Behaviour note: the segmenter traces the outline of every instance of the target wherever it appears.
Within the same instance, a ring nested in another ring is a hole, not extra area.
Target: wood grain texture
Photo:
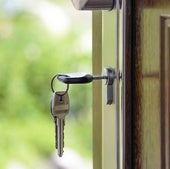
[[[132,67],[131,64],[133,48],[132,43],[133,38],[132,37],[132,33],[131,28],[133,24],[132,15],[132,2],[131,0],[127,0],[125,8],[126,12],[125,17],[126,24],[125,22],[125,47],[124,56],[123,56],[125,60],[124,61],[124,65],[125,72],[124,79],[124,84],[125,90],[124,88],[125,95],[124,93],[125,99],[125,103],[124,107],[125,115],[125,168],[127,169],[131,169],[133,165],[132,146],[132,141],[133,137],[132,128],[133,121],[132,116],[132,92],[131,88],[132,88],[131,80],[132,76],[131,74],[132,70],[131,71]]]
[[[139,109],[140,111],[141,103],[140,97],[141,91],[141,84],[139,80],[140,78],[141,80],[141,74],[140,47],[139,49],[138,44],[140,41],[140,35],[138,29],[137,31],[137,27],[140,22],[137,11],[135,9],[135,5],[133,1],[129,0],[126,3],[126,31],[125,29],[126,34],[125,53],[126,53],[125,58],[125,82],[126,86],[125,93],[125,105],[126,117],[125,121],[126,129],[125,136],[126,134],[125,149],[125,163],[126,163],[125,167],[126,169],[137,168],[141,168],[140,162],[141,156],[140,158],[141,152],[141,127],[140,123],[141,115]]]
[[[170,70],[166,68],[166,71],[160,71],[160,60],[164,57],[160,57],[160,39],[159,35],[160,27],[160,15],[163,13],[168,15],[170,8],[170,1],[165,0],[165,1],[148,0],[138,1],[128,0],[126,8],[126,60],[125,64],[126,68],[125,80],[126,84],[126,130],[126,154],[125,159],[126,165],[126,169],[132,168],[133,169],[166,169],[165,165],[169,167],[169,127],[170,125],[168,120],[170,111],[168,108],[170,104],[168,98],[170,98],[169,94],[169,81],[164,79],[170,79],[169,73],[165,73],[163,79],[166,84],[162,84],[162,80],[160,78],[163,76],[161,72],[170,72]],[[163,95],[160,100],[161,93],[166,93],[167,96],[166,101]],[[162,92],[159,87],[165,85]],[[164,64],[169,62],[167,59],[163,61]],[[164,109],[166,109],[166,113],[162,115]],[[167,108],[160,109],[163,105]],[[166,67],[170,68],[170,65]],[[162,100],[163,96],[165,100]],[[161,118],[163,119],[161,123]]]

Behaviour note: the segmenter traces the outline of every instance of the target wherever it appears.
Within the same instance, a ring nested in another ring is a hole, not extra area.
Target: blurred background
[[[70,113],[66,116],[65,135],[65,151],[62,158],[57,157],[57,151],[55,150],[54,131],[54,127],[53,118],[50,112],[50,101],[52,93],[50,87],[51,78],[57,73],[80,72],[84,72],[91,73],[91,12],[76,11],[73,6],[70,0],[0,0],[0,168],[3,169],[80,169],[92,169],[92,124],[91,97],[91,84],[83,85],[72,85],[69,90],[70,98]],[[64,90],[66,86],[55,80],[55,90]]]

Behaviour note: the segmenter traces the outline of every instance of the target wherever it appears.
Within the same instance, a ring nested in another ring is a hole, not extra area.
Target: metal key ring
[[[55,78],[59,75],[57,74],[54,76],[53,77],[51,80],[51,89],[53,93],[57,92],[55,91],[53,85]],[[62,94],[58,94],[61,96],[63,96],[68,92],[69,88],[69,84],[67,84],[67,87],[64,93]]]

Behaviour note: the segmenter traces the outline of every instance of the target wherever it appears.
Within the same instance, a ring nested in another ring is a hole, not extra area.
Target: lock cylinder
[[[75,8],[79,10],[111,10],[115,8],[116,6],[116,0],[72,0],[72,2]]]

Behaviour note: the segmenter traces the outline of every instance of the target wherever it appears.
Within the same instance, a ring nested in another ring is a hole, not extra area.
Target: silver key
[[[55,124],[55,130],[56,148],[58,149],[58,153],[59,157],[62,157],[64,150],[63,152],[64,144],[64,133],[65,117],[69,112],[69,98],[68,93],[66,93],[62,91],[58,92],[55,92],[52,97],[51,104],[51,112],[54,118]]]

